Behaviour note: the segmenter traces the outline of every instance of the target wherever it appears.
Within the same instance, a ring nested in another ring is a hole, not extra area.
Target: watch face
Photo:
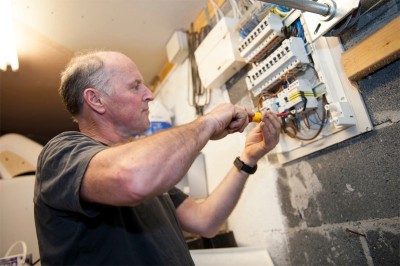
[[[235,162],[234,160],[234,165],[240,170],[242,170],[243,166],[243,162],[238,158],[236,158]]]

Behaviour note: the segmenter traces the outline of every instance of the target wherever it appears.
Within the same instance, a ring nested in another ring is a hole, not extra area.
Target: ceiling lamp
[[[17,52],[17,47],[16,47],[14,31],[11,1],[9,0],[0,0],[0,70],[6,71],[9,64],[13,71],[17,71],[19,67]]]

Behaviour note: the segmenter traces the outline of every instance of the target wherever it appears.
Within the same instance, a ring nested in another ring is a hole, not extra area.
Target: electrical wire
[[[236,0],[229,0],[230,5],[231,5],[234,16],[234,18],[241,19],[243,15],[240,9]]]
[[[201,42],[207,35],[210,30],[210,26],[208,25],[202,28],[198,33],[193,30],[193,23],[191,29],[187,34],[188,40],[188,48],[189,70],[189,75],[191,82],[191,84],[188,84],[188,88],[191,89],[188,94],[188,101],[189,105],[195,107],[196,115],[204,115],[204,108],[209,104],[211,95],[209,89],[204,88],[199,77],[198,68],[195,57],[195,51]]]
[[[283,18],[285,17],[290,13],[291,9],[289,9],[283,6],[275,5],[274,6],[274,7],[270,10],[274,13],[282,17]]]
[[[223,13],[214,0],[209,0],[214,9],[215,17],[217,22],[219,22],[224,16],[224,14]]]
[[[302,25],[299,18],[295,20],[289,28],[288,26],[288,31],[290,32],[291,36],[298,37],[302,38],[305,43],[306,41],[303,25],[302,27]]]
[[[318,137],[320,134],[325,124],[325,121],[327,117],[327,111],[325,110],[325,106],[327,102],[326,99],[325,95],[323,95],[322,100],[322,122],[315,135],[309,138],[302,137],[298,135],[298,134],[300,127],[299,123],[295,120],[294,119],[290,120],[292,124],[291,125],[287,124],[286,120],[282,117],[282,131],[290,137],[293,138],[305,141],[309,141],[314,139]],[[290,129],[294,132],[291,132],[287,129]]]

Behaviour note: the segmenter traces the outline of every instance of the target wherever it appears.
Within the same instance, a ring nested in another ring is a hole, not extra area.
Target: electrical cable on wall
[[[224,14],[223,13],[214,0],[209,0],[212,5],[214,9],[216,21],[219,22],[224,16]]]
[[[193,29],[193,23],[191,26],[191,30],[187,32],[188,40],[188,48],[189,70],[189,76],[192,84],[188,84],[188,88],[192,88],[191,89],[188,94],[188,101],[190,105],[194,107],[196,111],[196,115],[204,115],[204,108],[209,104],[210,100],[210,90],[203,87],[198,71],[198,67],[195,58],[195,51],[201,42],[206,36],[210,30],[211,26],[207,25],[199,30],[201,31],[196,33]]]
[[[195,107],[197,115],[203,115],[204,111],[204,107],[208,105],[210,101],[210,85],[206,83],[205,86],[202,82],[200,70],[196,57],[195,53],[197,49],[201,43],[205,39],[207,35],[211,30],[210,21],[205,27],[201,28],[199,32],[195,32],[193,29],[193,23],[189,32],[187,32],[188,40],[188,46],[190,70],[191,84],[190,88],[191,88],[190,92],[188,95],[188,101],[190,105]],[[213,7],[215,15],[216,25],[224,18],[224,14],[218,6],[214,0],[210,0],[210,2]],[[237,0],[229,0],[230,5],[234,14],[235,18],[240,19],[242,15],[241,11],[236,1]],[[206,11],[206,16],[208,19],[208,14]]]
[[[243,15],[236,0],[229,0],[229,2],[231,6],[233,14],[234,19],[235,18],[239,18],[238,19],[242,18]]]

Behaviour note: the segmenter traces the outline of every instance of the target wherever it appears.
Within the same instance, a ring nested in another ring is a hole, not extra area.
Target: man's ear
[[[93,88],[88,88],[84,90],[83,95],[84,100],[91,109],[96,112],[102,114],[105,112],[104,101],[100,92],[100,91],[97,90]]]

